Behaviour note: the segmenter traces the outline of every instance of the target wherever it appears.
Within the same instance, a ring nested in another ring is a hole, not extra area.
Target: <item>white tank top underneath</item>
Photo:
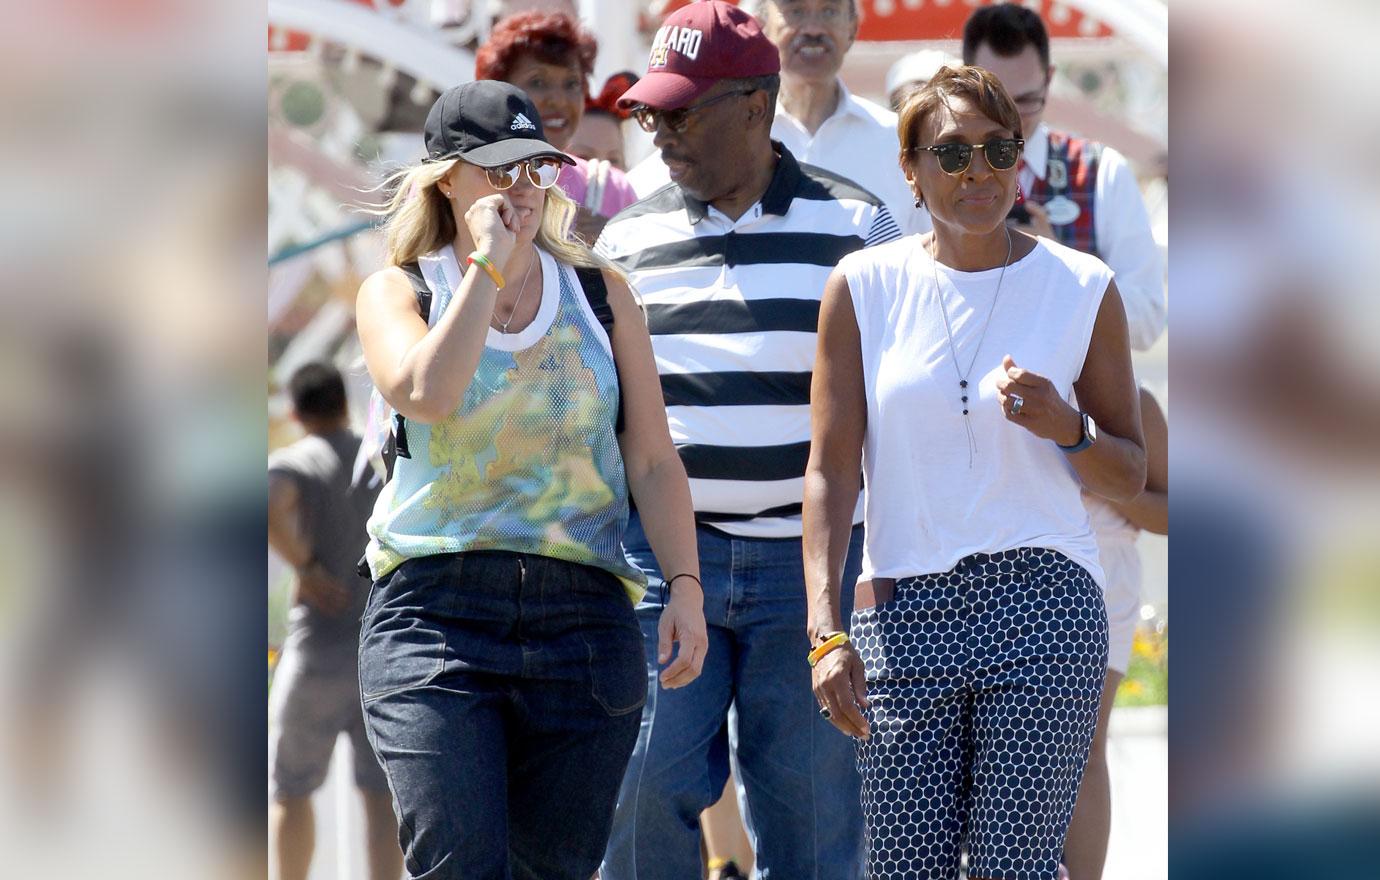
[[[1104,587],[1110,620],[1114,615],[1113,602],[1129,606],[1129,614],[1138,614],[1142,575],[1142,565],[1137,542],[1140,530],[1106,500],[1085,492],[1083,497],[1098,547],[1099,561],[1104,571],[1105,579]]]
[[[995,395],[1003,357],[1009,353],[1017,365],[1049,378],[1066,400],[1082,370],[1096,316],[1113,273],[1098,259],[1047,240],[1007,268],[999,299],[964,391],[958,377],[973,359],[1002,269],[966,272],[936,267],[960,365],[955,366],[935,290],[935,268],[918,235],[910,237],[848,255],[839,265],[849,284],[860,336],[868,408],[863,460],[866,484],[864,576],[903,577],[948,571],[964,556],[1022,547],[1043,547],[1059,551],[1086,568],[1100,585],[1104,578],[1076,472],[1058,446],[1006,420]],[[976,447],[971,463],[961,395],[967,394]]]

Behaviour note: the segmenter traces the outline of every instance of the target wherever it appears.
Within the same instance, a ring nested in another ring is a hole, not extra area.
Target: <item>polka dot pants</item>
[[[999,553],[969,555],[949,572],[898,580],[891,599],[855,612],[850,633],[866,669],[871,738],[857,746],[868,838],[869,878],[956,879],[961,850],[967,849],[969,877],[1005,880],[1054,880],[1095,726],[1107,658],[1107,623],[1101,590],[1084,569],[1056,551],[1020,547]]]

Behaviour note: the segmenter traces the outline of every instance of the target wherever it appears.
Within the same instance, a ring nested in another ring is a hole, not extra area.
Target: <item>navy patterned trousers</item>
[[[868,877],[949,880],[957,876],[961,850],[969,852],[968,876],[1006,880],[1054,880],[1095,727],[1107,660],[1107,624],[1102,592],[1086,570],[1058,552],[1036,548],[1018,548],[998,553],[968,555],[949,572],[897,580],[894,591],[879,589],[870,608],[861,594],[852,621],[852,638],[865,665],[871,738],[857,746],[868,840]]]

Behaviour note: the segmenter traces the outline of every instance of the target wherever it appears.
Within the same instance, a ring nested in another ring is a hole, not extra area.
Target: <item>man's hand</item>
[[[328,616],[334,617],[341,615],[350,606],[352,598],[350,588],[329,572],[318,562],[313,561],[297,569],[298,582],[297,601],[307,605]]]

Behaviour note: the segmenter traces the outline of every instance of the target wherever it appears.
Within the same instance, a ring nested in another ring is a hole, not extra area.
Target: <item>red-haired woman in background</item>
[[[598,48],[595,36],[564,12],[530,11],[512,15],[498,23],[476,57],[476,79],[505,80],[526,92],[539,110],[548,142],[566,151],[585,111],[590,76]],[[586,204],[590,191],[591,163],[577,155],[575,165],[564,167],[557,184],[581,207],[575,228],[586,243],[594,242],[607,219],[638,199],[620,169],[596,167],[595,187],[603,186],[592,207]]]

